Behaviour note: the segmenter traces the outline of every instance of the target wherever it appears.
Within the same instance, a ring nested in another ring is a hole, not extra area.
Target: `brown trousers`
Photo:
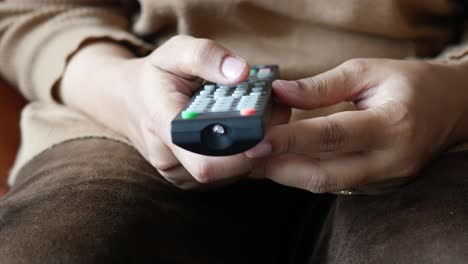
[[[243,181],[215,191],[203,192],[182,191],[170,185],[130,146],[104,139],[84,139],[63,143],[41,154],[23,168],[16,183],[8,194],[0,199],[0,263],[257,263],[468,263],[468,153],[446,155],[433,162],[423,171],[418,179],[394,193],[378,196],[359,196],[339,197],[313,194],[285,187],[266,181]]]

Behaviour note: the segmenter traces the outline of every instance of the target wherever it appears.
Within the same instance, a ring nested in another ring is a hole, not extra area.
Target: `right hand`
[[[249,76],[249,66],[244,60],[232,52],[210,40],[193,38],[188,36],[175,36],[147,57],[116,60],[112,59],[107,72],[114,77],[96,89],[103,89],[110,92],[99,91],[95,92],[100,105],[93,107],[88,98],[78,99],[83,96],[67,87],[67,75],[62,83],[62,97],[65,103],[77,108],[109,127],[127,136],[143,156],[170,182],[184,189],[201,186],[199,184],[229,182],[253,170],[254,162],[243,154],[226,157],[208,157],[192,153],[180,148],[172,143],[170,132],[171,121],[189,100],[191,96],[202,84],[201,78],[211,81],[228,85],[240,82]],[[290,112],[283,107],[274,107],[272,118],[272,125],[288,122]],[[85,60],[86,54],[76,54],[66,71],[73,71],[73,60]],[[93,74],[90,69],[88,74]],[[95,89],[90,89],[92,94]],[[93,111],[97,107],[99,111]]]

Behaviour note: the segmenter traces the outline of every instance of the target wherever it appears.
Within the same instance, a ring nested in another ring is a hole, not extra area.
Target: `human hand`
[[[313,109],[331,105],[345,101],[353,102],[357,110],[338,113],[328,116],[303,120],[272,128],[262,142],[254,148],[246,152],[249,157],[262,160],[263,165],[256,169],[251,177],[268,178],[282,184],[307,190],[318,193],[354,189],[369,193],[380,192],[391,186],[404,182],[412,176],[430,159],[450,145],[465,139],[467,135],[466,114],[467,90],[464,86],[468,70],[460,65],[445,65],[432,62],[373,59],[355,59],[347,62],[329,71],[311,78],[295,81],[276,81],[273,85],[275,94],[279,100],[289,106],[301,109]]]
[[[251,171],[255,161],[248,159],[244,153],[227,157],[208,157],[192,153],[180,148],[172,143],[170,132],[171,121],[186,104],[191,96],[202,83],[200,78],[228,85],[240,82],[249,76],[249,66],[244,60],[225,48],[210,40],[193,38],[188,36],[175,36],[145,58],[127,58],[116,60],[114,56],[115,52],[111,52],[112,59],[107,59],[106,71],[99,78],[102,83],[100,87],[91,89],[93,95],[84,97],[78,93],[78,89],[65,89],[65,103],[73,105],[102,123],[126,136],[146,159],[170,182],[182,188],[200,187],[200,183],[211,183],[215,184],[232,181],[242,175]],[[275,107],[272,122],[277,123],[285,123],[289,118],[289,111],[285,108]],[[84,54],[78,54],[70,64],[71,71],[81,61],[90,61],[84,50]],[[91,57],[100,56],[101,60],[105,51],[101,50],[93,53]],[[99,106],[90,105],[90,98],[98,98]],[[89,71],[79,75],[93,75],[93,71]],[[65,80],[64,84],[74,82]],[[95,82],[89,86],[96,86]]]

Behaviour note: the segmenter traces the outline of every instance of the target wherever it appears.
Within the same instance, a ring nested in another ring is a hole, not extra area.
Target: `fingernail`
[[[272,85],[277,88],[282,89],[299,89],[299,85],[297,81],[293,81],[279,80],[275,80]]]
[[[272,151],[272,147],[271,143],[267,142],[261,142],[253,148],[245,152],[248,158],[254,159],[263,158],[268,156],[271,155]]]
[[[240,77],[240,76],[243,72],[246,66],[246,62],[242,59],[237,57],[229,56],[227,57],[226,57],[222,63],[221,70],[225,77],[229,79],[230,80],[234,80]]]

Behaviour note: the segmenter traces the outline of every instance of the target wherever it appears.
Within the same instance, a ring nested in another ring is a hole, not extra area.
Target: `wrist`
[[[121,124],[114,119],[120,119],[125,113],[121,106],[122,98],[119,79],[124,73],[121,68],[127,62],[135,56],[124,47],[112,42],[93,42],[81,48],[71,59],[68,64],[65,72],[57,91],[58,99],[64,104],[80,111],[106,126],[118,132],[124,132]]]

